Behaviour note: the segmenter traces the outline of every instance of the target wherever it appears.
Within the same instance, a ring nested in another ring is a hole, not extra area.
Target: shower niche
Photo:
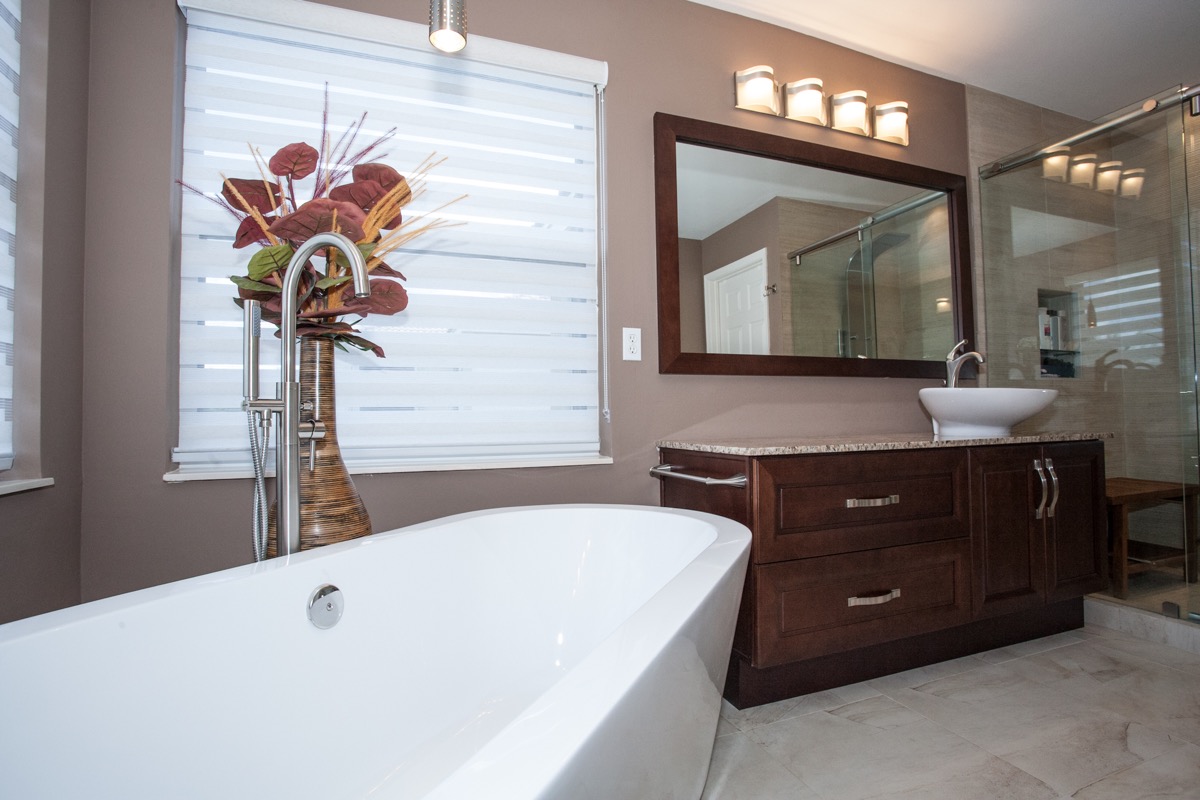
[[[1080,356],[1079,343],[1079,308],[1078,297],[1074,292],[1038,289],[1037,296],[1037,336],[1040,359],[1040,378],[1075,378],[1078,374]]]

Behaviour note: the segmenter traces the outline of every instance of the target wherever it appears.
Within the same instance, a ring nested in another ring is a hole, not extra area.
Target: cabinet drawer
[[[759,529],[764,535],[754,556],[757,564],[968,536],[968,461],[965,449],[954,449],[808,456],[788,459],[763,459],[759,465]]]
[[[968,622],[970,614],[969,540],[921,544],[871,551],[755,566],[757,634],[752,664],[757,667],[768,667],[893,640]]]

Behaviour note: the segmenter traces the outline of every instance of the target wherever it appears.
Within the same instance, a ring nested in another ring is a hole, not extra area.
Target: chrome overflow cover
[[[308,616],[313,625],[320,629],[328,629],[336,625],[342,616],[344,604],[342,592],[335,586],[327,584],[316,589],[310,598],[308,606]]]

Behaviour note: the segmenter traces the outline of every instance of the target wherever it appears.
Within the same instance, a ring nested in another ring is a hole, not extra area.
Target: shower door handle
[[[1041,496],[1039,504],[1035,512],[1035,519],[1041,520],[1045,511],[1048,499],[1048,483],[1041,459],[1035,459],[1033,462],[1033,467],[1038,476],[1041,486]]]

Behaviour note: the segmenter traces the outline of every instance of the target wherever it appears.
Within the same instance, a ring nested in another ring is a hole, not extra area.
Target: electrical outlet
[[[641,350],[641,328],[622,328],[622,359],[628,361],[639,361],[642,359]]]

